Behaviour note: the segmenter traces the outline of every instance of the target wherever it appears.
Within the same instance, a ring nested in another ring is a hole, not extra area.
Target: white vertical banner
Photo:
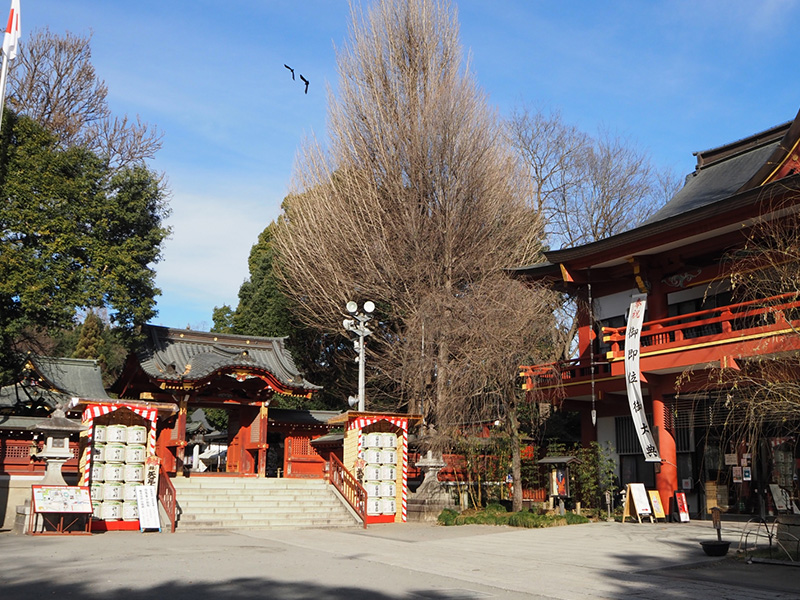
[[[661,458],[646,418],[641,388],[640,364],[640,338],[646,304],[646,294],[633,295],[626,329],[625,346],[625,366],[626,386],[632,418],[646,462],[661,462]]]

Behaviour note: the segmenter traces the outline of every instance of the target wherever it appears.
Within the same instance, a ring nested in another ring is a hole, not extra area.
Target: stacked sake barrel
[[[367,514],[372,516],[377,515],[394,515],[397,511],[396,501],[397,489],[397,435],[390,433],[369,433],[364,435],[362,448],[366,466],[364,470],[364,486],[367,491]]]
[[[144,479],[144,466],[146,454],[147,429],[143,426],[131,426],[119,424],[96,425],[94,429],[92,453],[91,490],[94,517],[107,521],[136,521],[138,516],[135,488],[141,485]]]

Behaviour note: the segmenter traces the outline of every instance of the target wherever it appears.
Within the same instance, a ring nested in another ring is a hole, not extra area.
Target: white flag
[[[20,0],[12,0],[10,12],[3,42],[3,56],[9,59],[14,59],[17,54],[18,42],[20,35]]]
[[[647,298],[647,294],[639,294],[632,297],[626,330],[625,351],[625,363],[626,385],[631,413],[640,443],[646,462],[661,462],[661,458],[646,417],[640,382],[641,378],[639,357],[640,349],[640,338]]]

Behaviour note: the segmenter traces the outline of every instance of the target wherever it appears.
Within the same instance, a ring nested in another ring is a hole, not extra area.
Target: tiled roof
[[[667,219],[713,203],[733,195],[760,169],[779,146],[780,139],[759,147],[714,163],[706,167],[698,169],[687,177],[684,187],[664,206],[642,224],[648,224]]]
[[[299,372],[285,344],[285,338],[272,338],[212,333],[177,329],[148,325],[145,330],[147,337],[146,345],[138,354],[140,365],[149,376],[161,381],[198,381],[221,369],[266,370],[284,385],[298,389],[311,390],[321,388],[305,380]]]
[[[602,257],[603,261],[620,260],[632,252],[641,253],[647,241],[668,236],[678,239],[685,228],[698,222],[707,222],[711,227],[720,222],[723,215],[727,218],[725,224],[729,226],[737,213],[754,205],[758,198],[757,190],[762,189],[768,194],[774,191],[770,186],[782,186],[792,178],[791,183],[795,185],[800,177],[797,170],[786,167],[786,159],[797,161],[795,150],[800,142],[800,111],[794,120],[719,147],[695,153],[697,160],[696,170],[686,178],[685,184],[671,200],[639,226],[612,236],[577,246],[544,252],[547,262],[507,269],[510,275],[546,279],[559,277],[559,265],[576,260],[585,261],[591,257]]]
[[[65,402],[74,397],[104,400],[110,399],[103,386],[100,368],[94,360],[67,358],[59,358],[29,355],[28,360],[36,376],[26,377],[15,385],[11,385],[0,388],[0,407],[7,407],[32,406],[38,402],[41,406],[51,409],[61,402]],[[42,379],[41,384],[36,379]]]
[[[51,384],[55,388],[71,396],[94,399],[108,399],[102,380],[102,374],[100,368],[95,360],[71,358],[56,358],[40,356],[31,356],[30,360],[38,374]]]

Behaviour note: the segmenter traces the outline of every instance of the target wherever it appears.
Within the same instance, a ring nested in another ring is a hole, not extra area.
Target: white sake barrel
[[[396,464],[397,460],[397,455],[396,451],[390,450],[383,450],[379,452],[380,458],[379,462],[382,464],[389,465]]]
[[[133,445],[129,444],[126,449],[126,453],[125,460],[128,463],[145,463],[146,449],[144,445]]]
[[[379,485],[380,493],[380,497],[392,497],[392,498],[396,496],[396,486],[394,482],[390,482],[384,481]]]
[[[95,425],[93,438],[95,442],[103,443],[107,443],[107,426],[103,425]]]
[[[133,521],[138,520],[138,505],[136,501],[124,501],[122,504],[122,519],[125,521]]]
[[[364,470],[364,479],[368,481],[371,480],[379,480],[384,478],[381,475],[381,468],[376,465],[368,465]]]
[[[126,451],[127,447],[125,444],[115,443],[110,443],[106,445],[105,452],[105,462],[124,462],[126,458]]]
[[[92,501],[102,501],[104,498],[103,489],[104,491],[104,483],[92,483],[90,489],[90,496]]]
[[[126,482],[139,481],[143,481],[144,477],[144,465],[140,463],[126,463],[124,470],[124,479]]]
[[[363,444],[365,448],[376,448],[380,447],[381,434],[377,433],[369,433],[364,436]]]
[[[101,444],[95,443],[92,447],[91,454],[93,462],[98,463],[105,462],[106,444]]]
[[[143,484],[141,482],[134,481],[130,482],[126,482],[123,486],[123,500],[127,502],[136,500],[136,496],[135,492],[136,488],[141,486]]]
[[[92,482],[103,482],[105,478],[105,463],[92,463],[91,478]]]
[[[396,481],[397,477],[396,473],[398,472],[394,466],[382,466],[380,469],[380,476],[378,479],[389,481]]]
[[[107,482],[123,482],[125,473],[125,463],[105,463],[104,470],[104,480]]]
[[[393,498],[382,498],[380,502],[381,504],[381,514],[396,514],[396,500]]]
[[[110,500],[121,501],[123,498],[123,484],[119,482],[106,482],[103,486],[103,500],[106,501]]]
[[[382,510],[382,502],[380,498],[368,498],[367,503],[367,515],[377,515],[381,514]]]
[[[120,520],[122,516],[122,502],[118,501],[103,501],[101,509],[101,518],[108,521],[113,520]]]
[[[126,440],[128,444],[145,444],[147,439],[147,429],[143,426],[129,426],[127,429],[127,436]]]
[[[106,439],[107,443],[127,443],[127,425],[114,424],[116,425],[108,425],[106,433]]]
[[[393,449],[397,447],[397,436],[394,434],[382,434],[381,439],[380,446],[389,449]]]
[[[92,510],[93,518],[102,519],[102,508],[103,502],[99,500],[92,500]]]
[[[369,498],[376,497],[380,496],[380,482],[374,481],[376,482],[365,482],[364,487],[366,491]]]
[[[369,464],[378,464],[382,461],[380,460],[381,454],[379,450],[371,449],[364,452],[365,461]]]

